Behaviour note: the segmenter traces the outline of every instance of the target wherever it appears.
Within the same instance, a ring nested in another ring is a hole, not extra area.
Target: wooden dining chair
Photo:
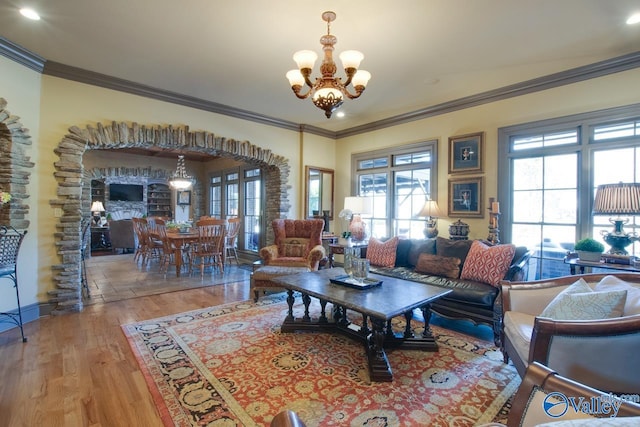
[[[225,239],[224,252],[224,262],[227,263],[231,259],[235,259],[237,265],[239,265],[239,261],[237,253],[237,238],[240,230],[241,224],[241,218],[229,218],[228,221],[227,231],[227,235]]]
[[[148,225],[146,219],[142,218],[132,218],[133,224],[134,233],[137,239],[134,255],[134,262],[142,261],[143,264],[146,264],[146,259],[148,251]]]
[[[204,267],[212,267],[212,271],[217,267],[224,274],[223,253],[228,222],[227,220],[211,219],[204,219],[196,222],[196,229],[198,233],[198,238],[197,242],[191,245],[190,256],[190,275],[195,265],[198,264],[201,272],[201,277],[204,277]]]
[[[175,257],[176,248],[169,238],[167,238],[167,230],[165,222],[162,220],[155,220],[155,239],[161,246],[161,251],[159,252],[160,266],[160,272],[166,276],[170,265],[174,265],[177,269]]]

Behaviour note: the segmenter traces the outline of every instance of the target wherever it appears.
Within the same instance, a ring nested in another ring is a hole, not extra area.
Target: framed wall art
[[[470,178],[449,179],[449,193],[448,216],[453,217],[476,217],[480,218],[484,217],[483,202],[483,177],[474,177]]]
[[[482,172],[484,151],[483,153],[484,137],[484,132],[480,132],[461,136],[449,137],[449,174],[460,173]]]
[[[191,205],[191,191],[178,191],[177,194],[177,204],[180,205]]]

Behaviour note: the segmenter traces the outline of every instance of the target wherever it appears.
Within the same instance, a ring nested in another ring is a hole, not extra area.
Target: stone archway
[[[31,170],[35,165],[26,154],[26,148],[32,145],[31,138],[28,134],[28,129],[23,128],[19,116],[14,116],[6,109],[7,103],[6,99],[0,98],[0,190],[9,192],[12,196],[12,200],[7,205],[0,207],[0,224],[10,225],[18,229],[27,229],[29,225],[27,218],[29,211],[27,187],[30,178]]]
[[[53,314],[82,310],[80,253],[81,241],[81,221],[89,216],[89,200],[83,200],[84,172],[82,160],[85,150],[115,149],[130,147],[148,148],[153,147],[167,148],[201,152],[232,158],[258,167],[263,171],[266,194],[264,217],[267,225],[289,210],[290,206],[288,198],[290,166],[285,158],[248,142],[221,137],[205,131],[191,132],[187,126],[165,126],[149,127],[135,123],[112,122],[110,126],[98,123],[96,127],[89,126],[85,128],[71,127],[68,134],[64,136],[54,151],[60,159],[54,163],[55,169],[54,175],[58,182],[57,199],[50,202],[52,207],[61,209],[62,215],[59,220],[54,238],[61,263],[52,266],[57,289],[49,291],[50,301],[56,305]],[[274,240],[271,227],[266,227],[268,243]]]

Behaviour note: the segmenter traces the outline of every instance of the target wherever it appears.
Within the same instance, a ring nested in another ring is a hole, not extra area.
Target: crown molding
[[[333,139],[339,139],[369,132],[497,101],[524,95],[640,67],[640,51],[510,85],[476,94],[395,116],[335,132],[311,125],[296,123],[221,104],[160,89],[47,60],[34,54],[0,36],[0,54],[21,64],[44,74],[172,103],[284,129],[312,134]]]
[[[640,67],[640,51],[587,65],[533,79],[450,101],[363,125],[336,132],[336,139],[352,136],[413,121],[448,113],[459,110],[528,94],[591,79]]]
[[[38,72],[42,73],[46,60],[43,58],[27,50],[3,37],[0,36],[0,55],[4,56],[20,64]]]

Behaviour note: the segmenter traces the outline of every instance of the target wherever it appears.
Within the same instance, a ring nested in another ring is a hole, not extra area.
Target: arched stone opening
[[[273,220],[281,217],[291,208],[288,198],[290,166],[285,158],[248,142],[225,138],[203,131],[192,132],[187,126],[165,126],[149,127],[135,123],[112,122],[110,126],[98,123],[96,127],[89,126],[85,128],[71,127],[68,134],[64,136],[54,151],[59,157],[59,161],[55,162],[55,177],[58,183],[56,200],[51,201],[51,206],[62,211],[54,238],[60,263],[53,266],[56,289],[49,292],[50,302],[56,304],[53,314],[82,310],[80,251],[81,241],[81,222],[89,217],[90,201],[82,160],[86,150],[114,149],[131,147],[144,148],[155,147],[177,149],[186,152],[193,151],[231,158],[259,167],[262,171],[266,193],[263,216],[267,225]],[[272,227],[265,227],[268,243],[273,241]]]
[[[0,191],[10,192],[12,200],[0,208],[0,224],[13,226],[18,229],[27,229],[29,225],[28,215],[29,211],[27,187],[30,179],[30,169],[34,168],[34,163],[30,161],[30,157],[26,155],[26,148],[32,145],[31,138],[28,134],[28,129],[23,128],[19,116],[14,116],[6,109],[7,103],[6,99],[0,98]]]

